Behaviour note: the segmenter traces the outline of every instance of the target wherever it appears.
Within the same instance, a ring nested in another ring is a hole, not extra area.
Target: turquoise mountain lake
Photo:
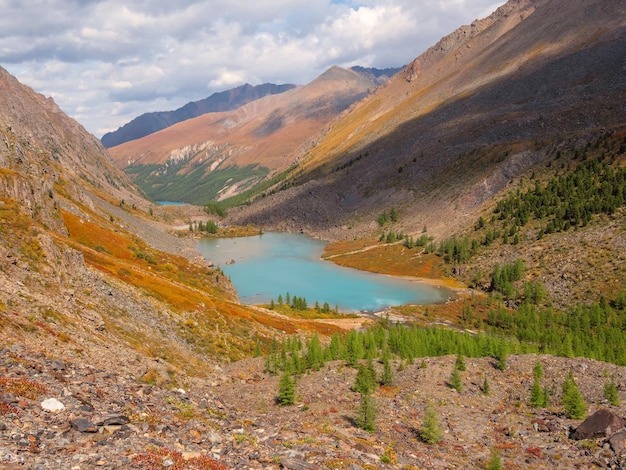
[[[379,311],[389,306],[412,304],[431,304],[445,301],[451,294],[449,290],[411,280],[366,272],[339,266],[320,258],[326,243],[303,235],[284,233],[268,233],[250,237],[200,240],[195,248],[208,260],[219,266],[229,276],[237,291],[241,302],[247,304],[266,304],[280,295],[284,298],[287,292],[292,296],[304,297],[311,308],[317,300],[321,306],[327,301],[331,308],[339,307],[340,311]]]

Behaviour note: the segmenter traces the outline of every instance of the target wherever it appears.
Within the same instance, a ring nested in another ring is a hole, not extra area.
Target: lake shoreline
[[[307,299],[309,305],[327,303],[332,307],[337,306],[342,311],[368,315],[377,312],[385,311],[386,307],[413,304],[435,304],[444,303],[454,296],[454,291],[447,280],[420,279],[406,276],[395,276],[351,268],[332,262],[321,257],[325,242],[304,235],[278,232],[268,232],[260,236],[198,240],[195,248],[206,258],[221,266],[235,287],[241,303],[255,305],[267,304],[290,292],[292,298]]]

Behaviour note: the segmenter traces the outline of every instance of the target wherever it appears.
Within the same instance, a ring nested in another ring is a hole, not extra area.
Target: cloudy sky
[[[46,96],[52,96],[60,107],[98,137],[117,128],[144,112],[170,110],[242,84],[281,83],[306,84],[332,65],[387,68],[404,65],[459,26],[489,15],[503,1],[491,0],[0,0],[0,65],[23,82]]]

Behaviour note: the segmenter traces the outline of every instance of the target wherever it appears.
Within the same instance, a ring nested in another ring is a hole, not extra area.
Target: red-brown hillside
[[[256,163],[271,169],[283,168],[292,163],[291,153],[323,128],[342,111],[356,100],[366,95],[376,84],[354,71],[333,67],[309,84],[277,95],[268,96],[249,103],[232,112],[210,113],[186,121],[140,139],[114,147],[109,150],[117,164],[123,168],[130,164],[165,164],[170,160],[187,159],[189,165],[203,164],[212,169],[219,165],[244,165]]]

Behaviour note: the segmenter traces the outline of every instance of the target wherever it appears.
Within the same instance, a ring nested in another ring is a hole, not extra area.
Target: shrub
[[[47,391],[47,389],[45,385],[27,379],[23,379],[0,377],[0,391],[22,397],[34,400],[38,395]]]

